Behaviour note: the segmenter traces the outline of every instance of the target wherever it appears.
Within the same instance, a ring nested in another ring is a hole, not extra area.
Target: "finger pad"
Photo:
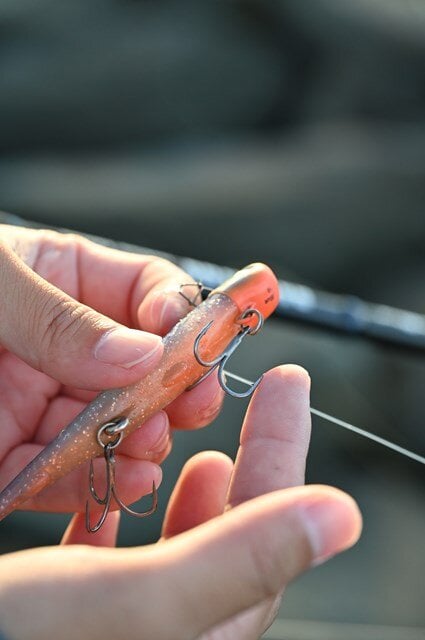
[[[189,460],[184,467],[170,501],[164,523],[163,532],[164,537],[170,537],[199,525],[221,514],[223,511],[233,466],[232,461],[226,456],[217,452],[202,452]]]

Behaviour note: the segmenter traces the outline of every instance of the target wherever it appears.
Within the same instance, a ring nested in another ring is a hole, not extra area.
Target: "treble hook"
[[[89,490],[92,497],[96,503],[105,506],[97,523],[92,527],[90,523],[90,518],[89,501],[86,502],[86,530],[93,533],[99,530],[104,523],[110,509],[112,499],[113,497],[121,509],[130,515],[140,518],[153,514],[157,508],[157,491],[154,481],[152,484],[152,506],[149,510],[142,512],[136,512],[123,503],[117,494],[115,483],[115,455],[114,450],[121,442],[123,438],[123,432],[128,425],[129,421],[127,418],[122,418],[115,421],[106,423],[100,427],[97,433],[97,439],[99,443],[103,448],[106,467],[106,489],[104,497],[100,497],[96,491],[94,484],[94,474],[93,459],[90,463],[89,480]],[[110,437],[115,435],[116,438],[105,443],[101,437],[105,434]]]
[[[211,293],[213,289],[205,286],[202,282],[196,282],[192,283],[186,283],[180,284],[179,289],[179,293],[186,301],[191,307],[195,307],[205,299],[209,293]],[[184,291],[185,288],[189,288],[193,289],[194,287],[197,289],[196,293],[193,297],[189,297]]]
[[[250,385],[246,391],[242,392],[236,392],[227,385],[225,367],[229,359],[247,335],[254,335],[262,328],[264,321],[262,314],[256,309],[252,308],[245,311],[240,318],[241,321],[251,316],[256,316],[257,320],[257,324],[253,327],[241,324],[241,330],[233,339],[226,348],[222,354],[211,361],[205,361],[200,355],[199,351],[200,343],[203,337],[211,327],[213,321],[209,322],[200,332],[196,338],[194,344],[194,355],[198,363],[206,367],[210,367],[210,370],[205,374],[200,379],[192,388],[211,375],[216,368],[218,368],[218,381],[223,390],[228,394],[237,398],[244,398],[249,396],[253,393],[260,383],[263,377],[262,376]]]

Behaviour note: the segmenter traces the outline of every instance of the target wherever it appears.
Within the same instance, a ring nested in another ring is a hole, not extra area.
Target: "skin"
[[[0,442],[0,486],[4,486],[69,422],[103,389],[125,386],[140,379],[156,366],[162,354],[162,342],[153,334],[164,335],[189,309],[189,305],[177,292],[180,283],[192,281],[188,275],[167,261],[146,256],[133,255],[105,248],[73,235],[64,236],[50,231],[37,231],[0,225],[0,288],[2,300],[0,307],[0,420],[7,428]],[[191,429],[206,425],[218,414],[224,395],[215,379],[210,379],[192,391],[185,394],[145,424],[143,429],[125,439],[116,458],[121,470],[118,480],[118,489],[124,501],[130,504],[151,490],[153,480],[159,486],[161,479],[160,464],[171,446],[171,428]],[[83,510],[86,498],[87,468],[80,468],[26,504],[24,508],[69,511]],[[139,329],[140,344],[132,345],[125,358],[131,362],[156,348],[154,354],[142,363],[131,366],[104,364],[95,358],[97,346],[108,333],[126,326]],[[97,459],[95,466],[96,477],[102,477],[103,459]]]
[[[114,549],[120,514],[112,512],[100,533],[87,534],[82,513],[75,514],[59,546],[4,555],[0,560],[0,628],[8,639],[50,638],[133,638],[226,640],[259,638],[274,618],[284,586],[301,572],[352,545],[360,535],[361,517],[352,498],[331,487],[302,486],[310,432],[309,379],[305,371],[293,365],[268,371],[250,403],[241,432],[241,443],[235,463],[218,452],[205,452],[192,458],[184,468],[170,500],[159,543],[144,548]],[[187,309],[179,296],[162,293],[189,278],[168,263],[100,248],[77,237],[9,228],[1,228],[3,245],[0,249],[0,289],[3,302],[0,312],[0,413],[2,428],[0,479],[1,485],[80,410],[96,389],[126,385],[147,373],[160,356],[160,350],[143,362],[129,367],[99,362],[93,354],[100,338],[119,323],[163,335]],[[159,463],[170,450],[169,426],[193,429],[210,421],[218,413],[223,397],[213,377],[192,391],[184,394],[167,409],[125,440],[120,449],[120,492],[129,503],[148,491],[152,481],[160,478]],[[86,470],[74,473],[33,500],[29,506],[36,509],[83,511],[87,489]],[[142,335],[145,353],[155,347],[155,338]]]

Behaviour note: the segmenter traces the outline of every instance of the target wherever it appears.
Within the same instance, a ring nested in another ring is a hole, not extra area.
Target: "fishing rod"
[[[318,289],[302,284],[280,279],[279,284],[280,301],[272,317],[283,320],[312,326],[316,328],[348,335],[400,348],[407,351],[425,354],[425,314],[365,301],[354,295],[338,294]],[[98,243],[130,252],[155,255],[169,260],[184,270],[197,281],[202,282],[206,289],[213,289],[226,280],[234,273],[234,269],[189,257],[183,257],[170,253],[129,243],[112,240],[92,234],[81,233]],[[0,214],[0,222],[21,226],[41,228],[52,228],[64,233],[75,232],[70,230],[21,219],[13,214]]]
[[[312,288],[306,285],[279,279],[280,301],[274,313],[274,317],[355,336],[411,350],[416,350],[425,354],[425,315],[381,304],[367,302],[355,296],[338,294]],[[233,269],[189,258],[180,258],[170,255],[169,258],[198,281],[213,289],[233,273]]]
[[[273,315],[278,318],[359,337],[421,353],[425,353],[425,315],[384,305],[367,302],[353,296],[336,294],[314,289],[302,284],[279,280],[278,283],[280,299]],[[138,253],[155,255],[169,260],[184,270],[198,282],[204,300],[209,292],[231,277],[234,271],[228,267],[187,257],[181,257],[165,252],[95,236],[91,234],[84,234],[95,242],[123,250]],[[310,408],[311,414],[371,440],[421,464],[425,464],[425,457],[418,454],[357,426],[314,408]],[[22,226],[44,226],[37,223],[29,223],[14,216],[7,216],[5,222]],[[224,375],[252,388],[253,382],[225,369]],[[69,229],[57,229],[62,232],[69,233]]]
[[[285,321],[308,325],[315,328],[348,335],[399,348],[409,352],[415,352],[425,355],[425,314],[397,308],[387,305],[368,302],[356,296],[332,293],[302,284],[280,279],[279,284],[280,301],[272,317]],[[202,283],[206,290],[213,289],[232,275],[234,271],[232,268],[188,257],[182,257],[169,253],[115,241],[106,241],[110,246],[139,253],[149,253],[169,260],[184,270],[197,281]],[[105,244],[105,239],[94,236],[88,236],[96,241]]]

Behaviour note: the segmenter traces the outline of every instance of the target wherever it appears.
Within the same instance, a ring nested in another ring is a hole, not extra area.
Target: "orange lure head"
[[[241,315],[249,309],[255,309],[262,315],[264,319],[270,316],[275,309],[279,301],[279,287],[277,279],[272,270],[266,265],[262,263],[253,263],[244,268],[236,273],[213,291],[211,295],[215,293],[222,293],[229,297],[236,304],[240,311]]]

